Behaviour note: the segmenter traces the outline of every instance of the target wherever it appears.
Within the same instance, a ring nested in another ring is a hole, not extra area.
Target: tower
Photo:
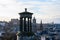
[[[36,21],[35,16],[33,19],[32,31],[35,33],[37,32]]]
[[[19,13],[20,17],[20,32],[31,32],[32,30],[32,26],[31,22],[32,16],[33,13],[27,12],[27,8],[25,8],[25,12]],[[25,22],[28,20],[28,23]],[[23,21],[23,19],[24,19],[24,20]],[[27,20],[26,21],[26,19],[27,19]],[[27,24],[27,25],[26,26],[26,24]]]
[[[40,28],[41,33],[43,30],[43,26],[42,21],[41,19]]]
[[[36,20],[34,16],[33,21],[33,23],[36,24]]]
[[[32,18],[32,14],[34,13],[27,12],[27,8],[25,8],[25,12],[19,13],[20,17],[20,38],[21,36],[20,40],[28,40],[26,39],[22,39],[25,37],[32,33],[32,23],[31,22]],[[27,22],[26,23],[26,21],[27,21]],[[30,36],[31,36],[32,35],[30,35]]]

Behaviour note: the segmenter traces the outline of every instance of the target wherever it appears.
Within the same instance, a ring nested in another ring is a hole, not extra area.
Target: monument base
[[[17,36],[17,40],[34,40],[34,37],[32,36],[28,36],[30,37],[26,36],[22,37],[23,36]]]

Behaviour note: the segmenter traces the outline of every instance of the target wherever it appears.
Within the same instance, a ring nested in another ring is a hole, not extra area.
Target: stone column
[[[28,30],[27,30],[29,33],[29,17],[28,20]]]
[[[24,31],[23,30],[23,18],[20,17],[20,32]]]
[[[26,18],[24,18],[24,30],[26,33]]]
[[[30,29],[30,32],[32,32],[32,28],[31,17],[30,19],[30,27],[29,25]]]
[[[17,35],[17,40],[19,40],[20,37]]]
[[[28,30],[27,18],[26,19],[26,33]]]

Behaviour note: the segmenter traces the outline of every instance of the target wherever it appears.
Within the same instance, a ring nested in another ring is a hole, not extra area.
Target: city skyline
[[[37,18],[37,23],[40,23],[41,18],[44,24],[45,23],[50,23],[51,22],[60,23],[59,20],[60,22],[60,11],[59,13],[60,9],[60,0],[23,0],[25,1],[21,0],[0,0],[0,20],[4,20],[8,21],[12,18],[18,18],[19,20],[19,16],[18,13],[26,11],[23,9],[26,8],[27,8],[28,11],[34,13],[33,18],[35,15],[36,20]]]

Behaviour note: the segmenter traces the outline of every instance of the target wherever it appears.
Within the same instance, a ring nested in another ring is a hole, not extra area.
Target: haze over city
[[[34,13],[33,18],[34,16],[37,20],[37,23],[40,23],[41,18],[44,24],[45,23],[49,23],[53,22],[56,23],[60,23],[60,0],[0,0],[0,21],[8,21],[12,18],[18,18],[19,20],[19,14],[18,13],[25,11],[24,8],[27,8],[28,11]]]

